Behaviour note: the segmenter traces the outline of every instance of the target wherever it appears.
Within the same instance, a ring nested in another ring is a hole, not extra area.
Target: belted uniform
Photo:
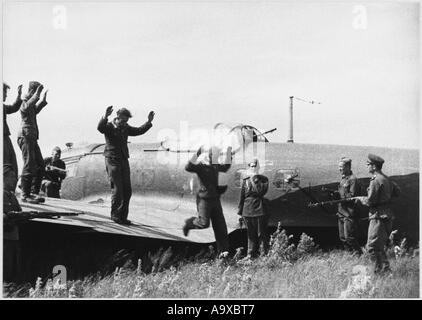
[[[339,203],[337,213],[338,219],[339,237],[345,248],[350,251],[362,252],[357,240],[358,224],[358,214],[355,201],[347,202]],[[340,198],[343,199],[358,196],[360,187],[359,183],[355,175],[351,171],[349,175],[343,175],[343,176],[339,184],[338,191]]]
[[[267,202],[264,196],[268,190],[268,178],[262,175],[257,174],[255,175],[246,177],[243,179],[240,199],[238,208],[239,208],[238,214],[242,216],[245,222],[247,228],[248,242],[248,255],[253,258],[259,255],[259,248],[262,244],[265,255],[268,251],[269,247],[268,231],[267,230],[269,209]]]

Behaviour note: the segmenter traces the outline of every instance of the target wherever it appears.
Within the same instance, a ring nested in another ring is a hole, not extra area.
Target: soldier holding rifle
[[[358,232],[358,213],[356,209],[356,201],[347,201],[338,203],[338,209],[337,213],[338,219],[339,237],[345,249],[349,251],[361,254],[362,252],[357,240]],[[345,199],[357,196],[359,193],[359,183],[356,177],[351,170],[351,159],[343,157],[339,163],[339,171],[342,176],[338,189],[338,193],[341,199]]]
[[[331,190],[323,187],[323,191],[329,191],[332,197],[338,198],[336,200],[316,203],[309,206],[314,207],[329,204],[338,204],[337,212],[339,237],[345,249],[354,253],[361,254],[362,252],[357,240],[358,232],[358,222],[359,218],[358,211],[356,207],[356,200],[360,190],[359,183],[356,177],[351,170],[351,159],[343,157],[339,163],[339,172],[343,175],[339,184],[338,190]]]
[[[363,204],[369,207],[369,221],[367,246],[367,250],[375,264],[374,272],[378,273],[391,271],[389,263],[386,255],[385,248],[392,230],[392,225],[394,217],[394,213],[391,207],[392,198],[400,196],[400,188],[382,172],[382,167],[385,159],[373,154],[369,154],[367,162],[368,170],[372,175],[369,186],[367,197],[359,197],[359,201]]]

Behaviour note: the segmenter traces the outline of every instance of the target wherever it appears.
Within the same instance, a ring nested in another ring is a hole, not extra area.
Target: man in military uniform
[[[38,195],[40,190],[44,169],[44,161],[38,143],[39,135],[39,131],[37,123],[37,115],[47,104],[46,98],[47,96],[47,91],[45,91],[43,98],[38,104],[43,87],[39,82],[31,81],[29,84],[28,93],[24,98],[20,108],[21,118],[22,118],[20,130],[18,134],[18,144],[22,152],[23,160],[23,168],[21,176],[21,187],[22,191],[21,200],[23,202],[36,203],[44,202],[44,199]]]
[[[337,213],[338,219],[339,237],[345,249],[356,253],[361,254],[362,252],[357,240],[358,232],[358,214],[355,201],[351,201],[349,202],[343,202],[338,204],[338,209]],[[342,176],[338,189],[338,194],[340,199],[344,199],[354,197],[359,195],[360,189],[359,183],[356,177],[351,170],[351,159],[343,157],[339,163],[339,171]]]
[[[13,192],[15,191],[18,179],[18,168],[17,164],[16,155],[12,143],[10,139],[10,131],[6,120],[7,114],[11,114],[18,111],[22,103],[21,95],[22,91],[22,85],[18,85],[18,93],[17,97],[15,101],[12,105],[7,105],[4,103],[7,97],[7,91],[11,88],[5,83],[3,83],[3,186],[4,190]]]
[[[390,271],[388,259],[386,255],[385,248],[388,242],[389,236],[392,230],[392,226],[394,215],[391,206],[392,198],[400,196],[400,188],[382,172],[382,168],[384,161],[381,157],[373,154],[369,154],[367,164],[369,173],[372,173],[367,197],[360,197],[359,200],[365,205],[369,207],[369,222],[367,246],[367,250],[375,264],[374,273]]]
[[[229,244],[227,227],[220,200],[220,195],[222,191],[218,184],[218,180],[219,172],[227,172],[231,166],[231,156],[232,150],[230,146],[227,150],[224,164],[218,164],[219,149],[215,148],[210,148],[209,152],[203,152],[202,146],[191,158],[185,168],[186,171],[198,174],[200,188],[196,197],[198,216],[187,219],[183,228],[184,235],[187,236],[190,229],[205,229],[209,227],[211,221],[217,245],[218,251],[221,257],[227,257],[229,249]]]
[[[259,254],[259,250],[261,243],[265,254],[268,252],[269,246],[269,242],[267,229],[268,221],[268,208],[264,196],[268,190],[268,178],[259,174],[259,161],[256,159],[249,164],[249,169],[242,182],[241,193],[238,208],[238,215],[242,216],[246,224],[248,240],[248,253],[247,258],[256,258]]]
[[[111,205],[111,219],[117,223],[124,224],[132,224],[128,218],[129,204],[132,193],[129,162],[129,155],[127,143],[128,136],[138,136],[143,134],[151,128],[155,113],[151,111],[148,116],[148,120],[141,127],[131,127],[127,122],[132,116],[128,109],[122,108],[117,111],[117,116],[112,122],[107,121],[113,110],[113,106],[109,106],[106,110],[105,114],[100,120],[97,128],[100,133],[104,134],[106,143],[104,151],[106,166],[106,170],[110,178],[112,190]]]
[[[66,166],[64,162],[60,159],[61,155],[61,150],[58,146],[52,149],[52,156],[44,159],[45,169],[44,178],[42,182],[42,189],[48,197],[56,198],[60,198],[61,183],[65,179],[66,175]]]

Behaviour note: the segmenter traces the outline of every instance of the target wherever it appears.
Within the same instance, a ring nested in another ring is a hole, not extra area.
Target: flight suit
[[[27,96],[24,98],[20,108],[21,118],[21,127],[18,134],[18,144],[22,152],[23,160],[23,168],[21,176],[21,187],[24,196],[29,196],[31,192],[35,195],[39,193],[44,172],[44,161],[38,144],[39,132],[37,121],[37,115],[47,104],[47,102],[43,100],[37,104],[39,97],[35,92],[32,96]]]
[[[361,249],[357,241],[358,231],[358,214],[355,201],[350,201],[352,202],[339,203],[337,213],[338,219],[339,237],[345,248],[347,250],[361,253]],[[343,175],[343,176],[339,184],[338,191],[340,198],[343,199],[358,196],[360,187],[356,177],[351,171],[351,175]]]
[[[18,111],[22,103],[20,96],[19,95],[13,105],[9,105],[3,104],[3,186],[4,190],[15,192],[18,179],[18,169],[16,155],[12,143],[10,139],[10,131],[6,119],[8,114],[14,113]]]
[[[394,213],[391,207],[391,199],[400,195],[400,190],[398,186],[382,173],[377,173],[371,178],[368,190],[368,196],[364,200],[364,204],[369,205],[369,221],[367,246],[367,250],[371,258],[375,263],[375,272],[377,272],[389,270],[389,263],[386,255],[385,248],[388,242],[389,236],[392,230],[392,225],[394,218]]]
[[[205,229],[209,227],[211,221],[217,245],[217,249],[221,253],[229,250],[229,244],[227,227],[220,200],[220,193],[218,185],[218,178],[219,172],[227,172],[231,166],[231,164],[211,164],[209,165],[201,163],[195,164],[189,161],[185,168],[186,171],[198,174],[200,187],[196,199],[198,215],[197,217],[192,217],[186,221],[186,226],[187,230],[192,229]]]
[[[268,178],[262,175],[253,175],[255,176],[250,176],[243,179],[240,199],[238,209],[239,207],[238,215],[240,215],[244,218],[247,229],[248,241],[248,256],[254,258],[258,256],[260,245],[263,245],[264,254],[268,253],[269,245],[269,240],[267,227],[268,225],[268,209],[264,196],[268,190]]]
[[[129,208],[129,204],[132,193],[129,160],[128,162],[129,155],[127,143],[128,136],[136,136],[141,135],[148,131],[152,126],[152,123],[148,122],[139,127],[134,127],[127,125],[120,128],[115,125],[114,122],[108,122],[106,117],[102,117],[97,127],[98,131],[104,134],[106,143],[104,151],[106,170],[110,180],[112,190],[111,205],[111,218],[114,219],[127,220]]]
[[[60,198],[60,194],[61,184],[63,180],[64,180],[66,176],[66,172],[61,172],[53,169],[51,170],[46,170],[44,176],[42,183],[42,188],[45,192],[48,197],[56,198]],[[53,162],[53,157],[48,157],[44,159],[45,168],[50,165],[64,170],[66,169],[65,163],[60,159]]]

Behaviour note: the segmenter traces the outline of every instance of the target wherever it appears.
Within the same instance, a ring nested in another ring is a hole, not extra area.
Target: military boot
[[[34,204],[38,204],[41,203],[37,200],[31,195],[23,194],[22,192],[21,198],[21,202],[26,203]]]
[[[34,199],[40,203],[44,203],[45,202],[45,198],[40,196],[37,194],[31,194],[31,195]]]
[[[183,227],[183,233],[186,237],[188,235],[189,231],[189,230],[193,228],[193,221],[195,218],[196,217],[192,217],[190,218],[185,220],[185,225]]]

